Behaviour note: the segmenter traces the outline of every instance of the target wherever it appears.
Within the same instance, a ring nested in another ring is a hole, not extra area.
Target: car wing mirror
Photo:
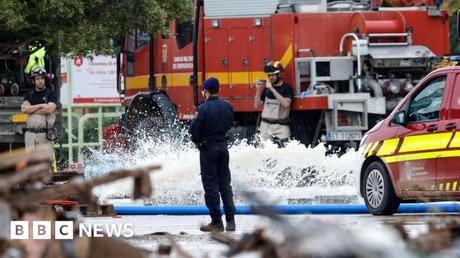
[[[394,124],[403,125],[406,123],[406,114],[405,110],[401,110],[394,114],[392,121]]]

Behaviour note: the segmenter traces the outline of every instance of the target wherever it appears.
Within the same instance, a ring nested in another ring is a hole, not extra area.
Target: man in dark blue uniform
[[[222,100],[218,97],[219,87],[219,81],[215,78],[209,78],[203,84],[203,94],[205,102],[197,108],[197,116],[192,122],[189,130],[192,140],[200,150],[200,157],[201,177],[203,186],[205,193],[205,202],[212,219],[211,223],[200,228],[201,231],[224,231],[220,208],[220,197],[222,200],[226,217],[226,231],[235,231],[235,222],[234,217],[235,211],[229,166],[229,155],[227,147],[227,133],[231,127],[233,122],[233,107],[227,102]]]

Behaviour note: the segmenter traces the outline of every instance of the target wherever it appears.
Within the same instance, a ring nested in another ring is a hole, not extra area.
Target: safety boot
[[[207,224],[209,225],[204,225],[200,227],[200,231],[207,232],[222,232],[224,231],[224,227],[223,224],[222,219],[212,219],[211,223]]]
[[[226,231],[232,231],[232,232],[236,230],[236,225],[234,220],[227,220],[226,223]]]

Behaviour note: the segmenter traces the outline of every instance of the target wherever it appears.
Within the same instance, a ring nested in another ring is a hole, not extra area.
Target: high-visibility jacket
[[[24,70],[24,71],[26,74],[30,74],[32,70],[38,67],[45,67],[45,58],[46,52],[45,47],[43,47],[41,48],[30,55],[28,63]]]

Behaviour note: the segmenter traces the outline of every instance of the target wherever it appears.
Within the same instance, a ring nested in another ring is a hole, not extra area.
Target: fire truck
[[[234,129],[241,137],[250,137],[256,131],[260,118],[260,110],[254,109],[255,82],[266,77],[263,71],[264,64],[273,60],[279,60],[285,69],[284,80],[292,85],[295,95],[291,108],[291,130],[295,138],[305,144],[316,144],[321,141],[331,143],[337,146],[352,146],[362,138],[362,134],[393,110],[397,104],[433,67],[433,60],[450,52],[449,30],[449,15],[430,1],[423,1],[429,5],[402,7],[382,7],[382,1],[280,0],[236,0],[232,1],[208,0],[195,2],[195,16],[188,21],[171,23],[168,32],[157,36],[151,36],[138,30],[124,40],[122,53],[118,56],[119,65],[118,87],[126,113],[120,123],[105,129],[106,147],[110,147],[108,143],[120,140],[120,134],[133,135],[139,131],[157,132],[176,121],[190,121],[202,99],[200,92],[201,83],[207,78],[216,77],[221,83],[220,96],[233,105],[235,113]]]

